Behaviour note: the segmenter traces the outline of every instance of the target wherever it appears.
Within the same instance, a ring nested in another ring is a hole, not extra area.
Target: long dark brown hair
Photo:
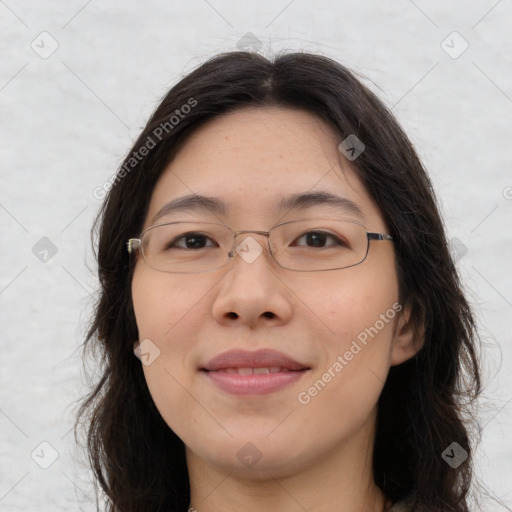
[[[139,338],[130,294],[134,263],[125,247],[127,239],[140,235],[155,183],[187,137],[207,120],[245,106],[279,106],[303,109],[326,122],[339,136],[340,142],[353,133],[365,144],[365,151],[351,164],[381,212],[394,238],[401,303],[411,307],[410,321],[425,344],[413,359],[391,368],[379,401],[373,461],[374,480],[393,503],[414,492],[417,497],[415,512],[468,512],[473,469],[475,415],[472,411],[481,388],[476,328],[472,311],[464,295],[448,245],[431,183],[412,145],[386,106],[347,68],[324,56],[302,53],[281,54],[271,60],[250,52],[229,52],[212,58],[179,81],[164,97],[120,167],[95,222],[92,233],[93,246],[99,234],[97,252],[100,287],[99,296],[84,345],[84,357],[93,350],[101,377],[90,394],[82,400],[75,426],[75,437],[80,427],[85,428],[87,453],[95,476],[106,496],[108,512],[184,512],[189,504],[189,485],[184,445],[161,417],[147,389],[140,361],[133,354],[133,342]],[[455,441],[469,457],[454,469],[441,454]]]

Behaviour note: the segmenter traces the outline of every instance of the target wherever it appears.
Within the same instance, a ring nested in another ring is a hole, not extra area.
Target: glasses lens
[[[228,259],[228,253],[232,246],[233,236],[231,230],[226,226],[214,223],[196,222],[177,222],[158,225],[150,228],[144,233],[142,241],[142,253],[147,264],[154,269],[166,272],[187,273],[201,272],[222,267]]]
[[[274,257],[279,264],[288,269],[301,271],[311,271],[330,270],[348,267],[360,263],[365,259],[368,248],[367,230],[360,224],[350,221],[335,219],[313,219],[309,220],[293,221],[277,226],[271,231],[270,242]]]
[[[366,229],[359,223],[337,219],[312,219],[287,222],[273,228],[270,233],[270,246],[274,257],[278,264],[287,269],[301,271],[315,271],[339,269],[359,264],[365,259],[368,249],[368,239]],[[154,226],[145,231],[142,238],[142,254],[147,264],[154,269],[166,272],[179,273],[195,273],[218,269],[225,265],[233,245],[233,233],[228,226],[216,223],[181,221]]]

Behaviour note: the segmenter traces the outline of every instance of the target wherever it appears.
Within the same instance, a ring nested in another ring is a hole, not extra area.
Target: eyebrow
[[[334,210],[355,215],[364,220],[365,216],[359,206],[351,200],[325,191],[318,191],[314,192],[298,193],[281,199],[277,204],[278,211],[289,210],[303,210],[314,207],[327,207]],[[152,226],[159,219],[164,216],[174,213],[200,212],[211,213],[221,216],[227,214],[228,206],[219,199],[215,197],[194,194],[190,194],[172,200],[164,205],[153,218],[151,222]]]
[[[317,192],[298,193],[282,199],[279,201],[277,206],[279,210],[297,210],[306,209],[318,206],[326,207],[346,213],[353,214],[364,220],[365,216],[360,207],[353,201],[347,198],[343,197],[324,191],[315,191]]]

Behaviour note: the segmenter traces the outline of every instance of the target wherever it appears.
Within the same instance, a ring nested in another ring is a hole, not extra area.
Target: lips
[[[275,368],[285,371],[295,371],[309,369],[308,366],[300,363],[280,352],[269,349],[263,349],[253,352],[238,350],[234,350],[223,353],[215,357],[206,364],[203,370],[210,371],[214,371],[240,369],[254,369],[258,370],[265,369],[273,370],[268,373],[277,373]],[[256,373],[264,373],[262,372],[253,372]]]
[[[311,368],[297,361],[282,353],[268,349],[263,349],[254,352],[234,350],[223,353],[210,360],[201,370],[214,383],[222,390],[235,395],[256,395],[274,392],[298,380]]]

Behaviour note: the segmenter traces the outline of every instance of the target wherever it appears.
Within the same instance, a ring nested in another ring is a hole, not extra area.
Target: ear
[[[400,312],[397,321],[395,328],[395,333],[392,346],[390,366],[395,366],[403,363],[416,355],[419,350],[423,347],[424,341],[424,330],[423,326],[417,326],[411,319],[411,308],[408,306]]]

